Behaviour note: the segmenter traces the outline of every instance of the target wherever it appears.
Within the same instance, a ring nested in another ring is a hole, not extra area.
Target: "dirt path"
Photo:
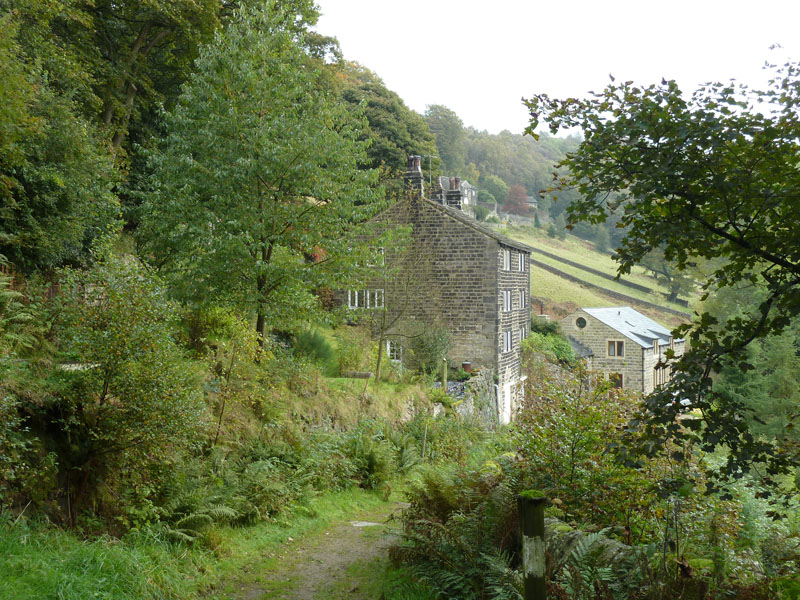
[[[400,510],[404,505],[397,502],[384,505],[378,509],[356,515],[352,521],[341,522],[322,532],[301,540],[293,540],[283,545],[258,578],[260,583],[243,587],[232,597],[236,600],[305,600],[319,599],[334,600],[338,599],[373,600],[376,596],[370,580],[382,569],[386,559],[386,551],[394,538],[393,530],[397,529],[397,522],[391,520],[392,515]]]

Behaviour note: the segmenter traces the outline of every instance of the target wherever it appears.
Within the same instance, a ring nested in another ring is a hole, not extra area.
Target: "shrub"
[[[196,440],[207,424],[198,378],[173,341],[175,312],[158,281],[133,259],[108,258],[88,271],[65,271],[62,275],[62,294],[57,300],[54,312],[60,352],[74,361],[70,368],[53,368],[49,374],[47,394],[39,406],[25,406],[32,414],[31,427],[57,456],[61,485],[70,507],[70,522],[75,526],[78,512],[95,503],[114,513],[121,508],[116,498],[126,489],[129,503],[148,505],[152,488],[163,476],[171,460]]]
[[[450,338],[448,329],[438,324],[430,324],[425,326],[415,335],[409,338],[409,350],[407,357],[410,367],[420,372],[429,374],[437,372],[441,368],[442,360],[447,354],[450,349]]]
[[[549,360],[564,363],[573,363],[576,359],[573,348],[567,340],[562,335],[547,334],[543,334],[535,332],[531,332],[528,338],[522,341],[522,350],[523,354],[537,353],[543,353]]]
[[[330,343],[322,333],[314,330],[305,330],[295,334],[293,347],[295,354],[306,357],[318,364],[326,364],[333,359],[334,352]]]

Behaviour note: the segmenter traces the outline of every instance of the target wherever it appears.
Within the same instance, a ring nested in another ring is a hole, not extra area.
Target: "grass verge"
[[[164,540],[157,530],[129,534],[121,540],[107,537],[83,541],[71,532],[57,529],[45,523],[5,518],[0,525],[0,600],[83,600],[88,598],[123,600],[185,600],[213,594],[231,580],[246,580],[255,566],[288,539],[311,534],[353,514],[386,503],[378,494],[358,489],[318,496],[303,506],[296,507],[284,521],[258,524],[250,527],[216,529],[211,539],[216,540],[212,547],[177,545]]]

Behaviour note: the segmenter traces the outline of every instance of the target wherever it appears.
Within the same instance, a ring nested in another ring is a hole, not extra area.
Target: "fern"
[[[599,560],[603,551],[602,543],[606,529],[580,538],[571,551],[563,568],[556,579],[557,583],[564,588],[570,598],[576,600],[590,600],[612,598],[616,600],[622,600],[627,597],[623,592],[621,583],[617,579],[612,569],[608,567],[599,565]]]

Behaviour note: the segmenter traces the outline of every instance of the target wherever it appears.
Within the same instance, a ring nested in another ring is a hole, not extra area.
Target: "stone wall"
[[[521,371],[521,340],[530,333],[531,310],[530,295],[530,272],[529,255],[509,246],[499,244],[496,259],[498,278],[497,308],[498,320],[497,348],[498,364],[497,369],[501,411],[505,408],[507,415],[511,416],[522,399],[523,391],[518,384]],[[511,352],[503,353],[504,332],[511,331],[512,345]],[[511,291],[511,311],[503,311],[503,291]],[[504,269],[504,252],[510,253],[510,269]],[[506,389],[510,385],[510,406],[504,406]],[[524,270],[520,271],[520,260],[524,260]],[[520,295],[524,293],[524,306]]]
[[[413,251],[419,260],[419,295],[415,302],[408,303],[408,313],[417,319],[429,323],[438,321],[450,330],[451,348],[448,358],[454,367],[466,361],[472,362],[474,368],[484,367],[495,368],[498,313],[496,259],[498,252],[498,242],[463,223],[450,217],[445,210],[430,202],[419,200],[399,202],[389,209],[387,218],[394,222],[413,225],[412,235]],[[387,291],[387,307],[398,304],[398,290]]]

